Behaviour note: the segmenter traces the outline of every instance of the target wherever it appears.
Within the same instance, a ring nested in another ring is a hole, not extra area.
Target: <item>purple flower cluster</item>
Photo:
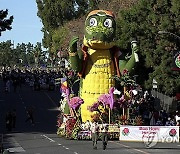
[[[116,99],[116,103],[119,104],[121,108],[126,108],[131,104],[131,100],[126,100],[124,96],[123,94],[121,98]]]
[[[99,102],[95,102],[92,106],[89,106],[88,110],[92,111],[90,112],[97,111],[98,111],[98,108],[100,104]]]
[[[71,98],[71,100],[69,101],[69,105],[72,109],[77,110],[78,110],[82,103],[83,104],[84,103],[83,99],[82,99],[79,97],[75,97]]]

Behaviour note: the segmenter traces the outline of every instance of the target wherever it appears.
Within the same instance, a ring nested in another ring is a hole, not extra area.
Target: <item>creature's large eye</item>
[[[97,22],[96,18],[91,18],[89,22],[89,25],[92,26],[97,26]]]
[[[112,20],[110,19],[106,19],[104,22],[104,26],[107,27],[111,28],[112,26]]]

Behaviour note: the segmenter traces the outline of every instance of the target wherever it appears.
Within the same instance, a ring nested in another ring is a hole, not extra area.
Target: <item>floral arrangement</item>
[[[71,138],[72,133],[74,128],[75,122],[76,124],[76,119],[75,118],[71,118],[67,120],[66,123],[66,138]]]
[[[57,135],[61,136],[65,136],[65,124],[63,122],[63,117],[61,113],[57,116],[57,127],[58,127],[57,131]]]
[[[99,109],[98,108],[100,104],[100,102],[95,102],[93,105],[88,107],[88,110],[92,112],[97,111],[99,112]]]
[[[117,94],[120,95],[116,97],[114,92],[115,88],[113,87],[109,88],[109,93],[105,94],[102,94],[92,105],[88,107],[88,110],[94,113],[91,118],[96,121],[100,121],[104,120],[107,122],[110,116],[111,120],[109,121],[117,121],[117,123],[124,125],[130,124],[126,114],[124,115],[120,115],[120,108],[124,109],[128,108],[132,106],[133,92],[132,92],[134,87],[137,87],[135,81],[131,79],[128,71],[124,70],[121,76],[122,77],[114,76],[114,79],[118,82],[122,89],[123,93]],[[61,106],[61,110],[63,113],[66,103],[66,105],[71,112],[70,113],[71,117],[64,123],[62,123],[62,118],[58,117],[57,123],[58,129],[58,135],[65,136],[66,138],[73,139],[77,139],[78,137],[78,132],[83,129],[81,128],[80,113],[79,109],[80,107],[84,102],[80,97],[75,96],[73,92],[72,93],[72,88],[74,83],[79,80],[77,76],[74,71],[70,70],[69,69],[66,73],[66,81],[63,88],[65,95],[65,99],[62,101]],[[140,117],[136,117],[133,124],[136,125],[142,125],[143,123],[142,118]],[[108,113],[110,113],[113,112],[113,115]],[[113,118],[114,115],[114,120]]]
[[[81,122],[79,118],[77,119],[72,132],[71,134],[71,138],[76,139],[78,139],[78,131],[79,133],[82,129],[81,128]]]
[[[83,99],[79,98],[81,97],[74,96],[74,94],[72,90],[73,84],[78,81],[78,77],[76,74],[73,70],[65,70],[67,71],[63,72],[64,81],[61,85],[61,90],[64,94],[64,98],[61,102],[61,109],[62,115],[65,111],[65,107],[67,109],[69,109],[69,113],[68,110],[66,114],[67,116],[67,121],[63,123],[62,123],[60,119],[58,117],[57,123],[58,129],[57,134],[61,136],[65,136],[65,137],[70,139],[73,138],[77,138],[77,133],[80,129],[79,125],[80,119],[79,109],[81,105],[82,104],[84,103]],[[65,114],[64,115],[65,117]]]
[[[63,123],[62,116],[60,113],[57,117],[57,126],[58,128],[61,127],[62,123]]]
[[[130,107],[131,103],[131,99],[127,100],[126,100],[124,95],[122,95],[121,98],[117,98],[115,102],[116,103],[118,104],[120,108],[126,108]]]
[[[126,115],[121,115],[119,118],[121,126],[122,125],[127,125],[128,124],[128,120]]]
[[[96,113],[97,114],[93,114],[91,117],[93,120],[98,122],[99,120],[100,122],[100,114]]]
[[[143,125],[143,121],[141,116],[137,116],[136,118],[135,116],[135,125],[138,126],[142,126]]]

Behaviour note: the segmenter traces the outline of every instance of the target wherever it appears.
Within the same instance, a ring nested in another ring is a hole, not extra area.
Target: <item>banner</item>
[[[180,71],[180,51],[174,51],[173,54],[173,66],[172,70],[176,71]]]
[[[150,140],[153,142],[179,142],[179,126],[121,126],[120,129],[120,140],[123,141],[134,141],[145,142]]]

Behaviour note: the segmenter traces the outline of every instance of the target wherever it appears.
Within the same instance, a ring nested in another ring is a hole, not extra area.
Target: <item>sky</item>
[[[0,42],[11,40],[16,45],[19,43],[25,43],[27,44],[29,42],[35,45],[38,42],[42,42],[43,34],[41,31],[42,27],[42,24],[40,19],[37,15],[37,9],[36,0],[0,0],[0,10],[3,10],[8,9],[8,16],[9,18],[12,14],[14,16],[14,20],[12,24],[12,28],[9,32],[9,30],[3,31],[0,37]]]

